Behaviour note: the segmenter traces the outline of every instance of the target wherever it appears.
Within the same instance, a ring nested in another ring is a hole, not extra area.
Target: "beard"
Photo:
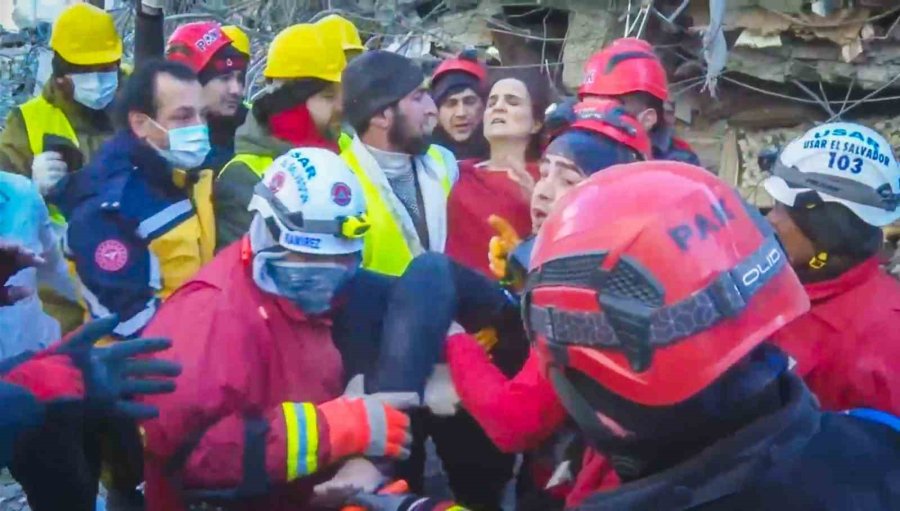
[[[432,138],[430,134],[427,135],[423,134],[417,135],[413,134],[413,129],[407,117],[396,107],[394,107],[394,120],[388,132],[388,141],[395,147],[401,149],[403,153],[415,156],[424,155],[430,146]]]

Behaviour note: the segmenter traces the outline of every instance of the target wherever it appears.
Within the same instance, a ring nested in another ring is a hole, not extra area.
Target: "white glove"
[[[333,478],[314,487],[314,495],[313,504],[318,507],[336,508],[343,504],[352,496],[360,492],[371,493],[380,487],[387,479],[373,463],[363,458],[351,458],[342,465]]]
[[[424,392],[424,401],[426,406],[431,410],[434,415],[446,417],[455,415],[460,403],[460,399],[452,381],[447,364],[437,364],[434,368],[433,372],[427,381]]]
[[[364,374],[357,374],[349,381],[347,386],[343,395],[347,397],[371,398],[388,405],[399,410],[405,410],[420,406],[419,395],[415,392],[380,392],[372,394],[365,394],[364,389]]]
[[[60,153],[52,151],[48,151],[39,154],[34,157],[32,167],[32,178],[42,195],[46,195],[68,172],[67,164],[64,162]]]

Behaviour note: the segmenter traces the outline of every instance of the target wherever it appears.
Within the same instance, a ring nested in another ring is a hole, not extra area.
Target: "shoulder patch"
[[[128,249],[124,243],[116,239],[109,239],[100,243],[95,250],[94,257],[95,262],[100,269],[110,272],[115,272],[120,270],[125,267],[128,261],[129,257]]]

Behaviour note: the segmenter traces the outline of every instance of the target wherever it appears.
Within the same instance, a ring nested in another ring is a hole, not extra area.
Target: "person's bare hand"
[[[527,170],[525,163],[522,161],[515,161],[509,158],[507,158],[499,162],[500,168],[505,169],[510,180],[518,185],[524,199],[530,202],[535,185],[535,180]]]
[[[43,258],[35,253],[16,243],[0,240],[0,278],[3,286],[0,290],[0,306],[9,306],[28,296],[34,291],[25,287],[6,285],[9,279],[23,269],[46,263]]]

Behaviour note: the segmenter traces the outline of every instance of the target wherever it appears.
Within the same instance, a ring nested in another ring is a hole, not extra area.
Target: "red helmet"
[[[568,128],[582,129],[602,134],[632,149],[646,160],[652,159],[652,143],[642,124],[625,111],[624,107],[618,101],[594,99],[589,103],[579,103],[574,106],[575,119]]]
[[[194,22],[179,26],[169,38],[166,48],[166,59],[179,62],[185,64],[196,72],[203,70],[218,50],[231,43],[231,39],[223,32],[220,25],[214,22]]]
[[[614,394],[641,405],[660,406],[676,404],[700,392],[781,327],[809,309],[808,299],[771,227],[756,209],[746,204],[732,187],[700,167],[673,161],[649,161],[615,166],[595,174],[567,194],[545,221],[535,242],[523,305],[525,322],[544,366],[564,402],[572,402],[569,397],[583,395],[565,370],[572,369]]]
[[[664,101],[668,101],[669,97],[666,72],[650,44],[645,41],[634,38],[624,38],[615,41],[590,57],[584,68],[584,77],[579,92],[580,99],[590,95],[605,96],[618,96],[635,92],[646,92]]]
[[[480,82],[484,82],[487,77],[487,72],[485,67],[478,61],[476,55],[469,55],[464,52],[460,56],[442,61],[435,70],[431,78],[432,83],[437,82],[441,76],[449,72],[461,71],[468,73],[477,78]]]

